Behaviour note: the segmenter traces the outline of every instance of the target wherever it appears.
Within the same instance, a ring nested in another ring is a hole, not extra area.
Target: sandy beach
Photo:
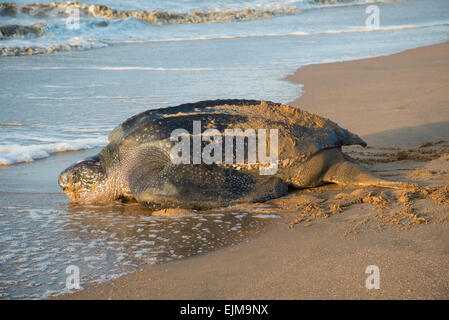
[[[332,185],[306,190],[292,191],[288,196],[266,203],[260,212],[268,214],[276,213],[282,216],[264,232],[248,241],[220,249],[210,253],[166,264],[142,267],[139,271],[102,284],[90,285],[82,291],[58,297],[64,299],[449,299],[449,293],[449,102],[449,42],[411,50],[388,56],[347,62],[312,65],[301,68],[285,80],[303,85],[303,95],[291,104],[331,119],[343,127],[362,136],[369,144],[368,148],[352,147],[343,149],[374,173],[387,178],[418,183],[422,188],[411,190],[389,190],[370,188],[351,188]],[[378,266],[380,273],[380,289],[366,289],[367,266]]]

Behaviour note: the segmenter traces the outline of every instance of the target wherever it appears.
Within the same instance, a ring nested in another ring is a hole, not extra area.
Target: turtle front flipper
[[[162,150],[152,149],[144,152],[138,159],[130,172],[128,179],[131,192],[138,202],[154,210],[166,208],[205,209],[226,206],[239,203],[260,202],[279,197],[287,193],[288,185],[278,178],[273,176],[263,176],[243,170],[222,167],[214,164],[209,165],[203,164],[173,164]]]

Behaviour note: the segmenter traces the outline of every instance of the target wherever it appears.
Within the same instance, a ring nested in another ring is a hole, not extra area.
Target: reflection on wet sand
[[[65,287],[67,266],[74,265],[79,268],[82,289],[90,283],[105,281],[131,272],[146,264],[157,264],[205,253],[226,246],[236,244],[257,234],[265,229],[273,219],[260,219],[260,215],[253,214],[257,209],[244,206],[198,212],[192,212],[174,216],[152,215],[152,212],[136,203],[83,206],[59,202],[61,194],[35,194],[27,199],[34,198],[33,204],[4,206],[0,211],[0,258],[1,262],[0,281],[0,298],[43,298],[69,291]],[[20,203],[21,193],[11,193],[7,195],[0,193],[0,198],[8,196],[9,203]],[[43,197],[52,198],[54,206],[50,208],[37,205]]]

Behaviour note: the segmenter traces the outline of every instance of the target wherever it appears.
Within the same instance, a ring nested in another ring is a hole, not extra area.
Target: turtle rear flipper
[[[370,187],[376,187],[396,189],[403,189],[412,186],[412,184],[405,182],[387,180],[375,176],[360,166],[360,164],[348,156],[342,153],[340,149],[325,150],[324,153],[331,163],[322,178],[323,182],[340,184],[341,185],[348,185]]]
[[[244,202],[260,202],[279,197],[287,193],[288,185],[278,178],[273,176],[264,176],[246,171],[223,167],[213,164],[209,165],[203,164],[173,164],[167,156],[163,157],[163,150],[152,149],[142,153],[130,172],[128,179],[131,192],[138,202],[152,209],[157,210],[164,208],[207,209],[217,207],[221,207]]]

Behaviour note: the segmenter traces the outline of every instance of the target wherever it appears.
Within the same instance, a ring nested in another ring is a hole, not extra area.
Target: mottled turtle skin
[[[256,100],[214,100],[179,105],[172,107],[146,111],[130,118],[115,128],[109,136],[109,144],[95,156],[76,163],[60,174],[59,184],[71,201],[83,203],[99,203],[120,200],[136,200],[140,203],[155,210],[166,208],[204,209],[246,202],[258,202],[279,197],[285,194],[289,187],[298,188],[316,187],[328,183],[347,185],[374,186],[397,188],[401,183],[380,179],[367,172],[354,161],[342,152],[341,145],[367,145],[361,138],[329,120],[291,106]],[[170,159],[170,151],[176,142],[169,140],[174,129],[186,129],[192,138],[192,121],[201,121],[201,133],[211,127],[222,133],[227,129],[278,129],[278,169],[274,175],[261,175],[259,170],[260,164],[186,164],[174,164]]]

